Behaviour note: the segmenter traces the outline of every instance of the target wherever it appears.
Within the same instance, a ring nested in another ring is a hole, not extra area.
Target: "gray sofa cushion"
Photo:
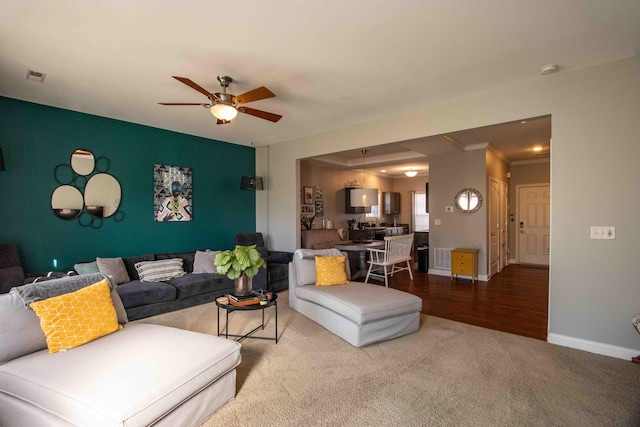
[[[360,325],[413,312],[420,312],[422,305],[422,299],[409,293],[376,285],[355,282],[351,282],[345,285],[327,286],[319,286],[311,285],[295,287],[295,295],[299,298],[322,306],[347,318]]]
[[[12,243],[7,243],[5,244],[0,244],[0,268],[12,267],[21,265],[16,245]]]
[[[8,292],[11,288],[15,286],[19,286],[23,284],[25,278],[24,269],[20,266],[14,266],[12,267],[0,268],[0,293],[4,293]]]
[[[116,289],[126,309],[143,305],[175,300],[177,293],[176,288],[166,283],[160,282],[142,282],[138,280],[118,285]]]
[[[224,281],[225,276],[215,273],[192,274],[194,273],[170,279],[166,282],[177,289],[177,298],[182,299],[190,296],[202,294],[214,291],[225,286]]]
[[[22,285],[25,278],[24,272],[19,259],[17,247],[14,243],[8,243],[6,244],[0,244],[0,293],[6,293],[14,286]]]
[[[268,264],[268,283],[277,282],[283,280],[288,279],[288,264]]]

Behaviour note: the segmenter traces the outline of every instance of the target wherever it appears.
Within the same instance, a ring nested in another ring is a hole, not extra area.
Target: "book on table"
[[[241,296],[229,295],[229,304],[236,306],[244,306],[256,304],[260,304],[260,296],[257,292],[253,292],[249,295]]]
[[[241,301],[248,300],[258,297],[259,299],[260,295],[260,294],[254,291],[255,292],[252,292],[247,295],[242,296],[238,296],[231,294],[228,295],[229,299],[237,302]]]

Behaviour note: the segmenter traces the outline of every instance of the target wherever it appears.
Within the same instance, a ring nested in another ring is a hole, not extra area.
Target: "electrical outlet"
[[[615,226],[591,226],[590,235],[592,239],[605,239],[610,240],[615,239]]]

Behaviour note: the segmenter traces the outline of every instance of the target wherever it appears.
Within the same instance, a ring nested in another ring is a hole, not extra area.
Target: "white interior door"
[[[489,277],[490,277],[499,272],[499,255],[500,221],[499,217],[500,211],[500,197],[499,182],[494,178],[490,178],[489,187],[490,185],[489,204],[489,270]]]
[[[518,187],[518,221],[517,225],[518,241],[518,262],[528,264],[549,265],[550,221],[550,184],[541,184],[539,185],[524,185]]]
[[[508,265],[508,217],[508,202],[509,198],[508,189],[508,185],[505,181],[500,181],[500,227],[499,234],[500,232],[499,241],[499,272]]]

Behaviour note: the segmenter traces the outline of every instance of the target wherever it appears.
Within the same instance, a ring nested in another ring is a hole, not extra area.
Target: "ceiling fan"
[[[184,77],[172,76],[172,77],[190,87],[205,95],[209,99],[210,103],[158,103],[161,105],[178,106],[191,105],[200,105],[209,109],[213,116],[217,118],[217,124],[224,124],[229,123],[239,112],[243,113],[274,122],[278,122],[282,117],[281,115],[246,107],[243,104],[276,96],[270,90],[263,86],[240,95],[236,96],[225,91],[233,80],[231,77],[221,75],[216,78],[220,83],[223,89],[222,93],[211,93],[189,79]]]

